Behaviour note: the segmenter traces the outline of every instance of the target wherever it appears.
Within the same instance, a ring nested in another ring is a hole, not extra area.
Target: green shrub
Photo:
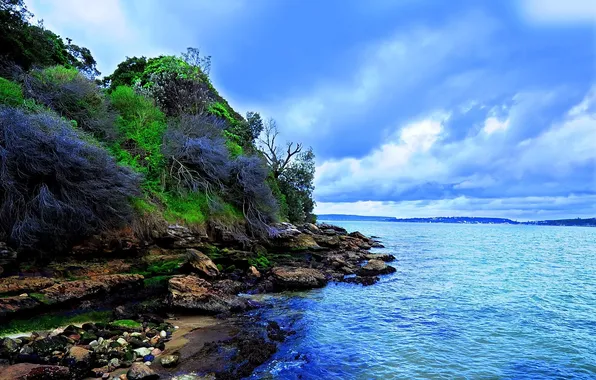
[[[11,106],[20,106],[24,104],[24,98],[22,89],[20,85],[16,83],[0,77],[0,104]]]
[[[124,320],[117,320],[112,322],[111,324],[115,326],[121,327],[132,328],[141,328],[142,324],[138,322],[133,320],[126,319]]]
[[[166,219],[173,222],[180,221],[190,224],[201,224],[205,222],[209,207],[208,204],[208,198],[203,194],[198,192],[194,192],[183,195],[173,194],[167,194],[164,196],[166,208],[164,215]]]
[[[39,317],[28,319],[17,319],[0,325],[0,337],[5,335],[26,332],[37,331],[37,332],[49,330],[73,324],[79,324],[87,322],[108,322],[111,315],[111,311],[94,311],[85,313],[64,315],[65,314],[45,314]]]

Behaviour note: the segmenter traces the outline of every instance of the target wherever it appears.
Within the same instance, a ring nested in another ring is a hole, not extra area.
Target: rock
[[[324,223],[318,225],[318,228],[325,233],[327,233],[332,232],[333,234],[342,235],[347,235],[347,230],[341,227],[328,224]]]
[[[214,278],[219,275],[219,271],[217,267],[210,258],[201,252],[197,250],[193,249],[187,249],[188,261],[189,264],[194,270],[200,276],[208,278]]]
[[[394,256],[390,254],[384,254],[370,253],[365,255],[366,260],[380,260],[386,262],[391,262],[395,260]]]
[[[11,296],[13,297],[8,297],[0,298],[0,318],[13,314],[29,310],[34,309],[42,305],[39,301],[31,297]]]
[[[160,337],[163,339],[165,339],[167,336],[166,332],[162,330],[161,332],[160,330]]]
[[[354,276],[356,277],[352,277],[344,279],[344,282],[349,283],[359,284],[363,286],[369,286],[374,284],[380,280],[379,277],[375,276]]]
[[[358,273],[362,276],[374,276],[392,273],[397,270],[393,267],[389,266],[384,262],[380,260],[374,259],[373,260],[369,260],[367,264],[360,269]]]
[[[64,302],[82,299],[102,293],[111,293],[124,290],[128,291],[142,288],[144,276],[136,274],[117,274],[113,275],[96,276],[88,280],[80,280],[67,282],[56,284],[48,288],[41,290],[41,293],[45,295],[50,302]]]
[[[127,380],[127,374],[121,374],[119,377],[120,380]]]
[[[333,248],[339,247],[340,243],[340,238],[336,235],[314,235],[313,237],[316,243],[320,245],[321,246]]]
[[[278,223],[271,225],[272,231],[271,233],[272,237],[279,239],[287,239],[301,234],[301,231],[299,230],[293,225],[289,223]]]
[[[305,289],[322,287],[326,285],[327,280],[324,274],[320,271],[316,269],[308,268],[278,267],[274,267],[271,271],[274,285],[279,288],[286,289]]]
[[[212,283],[212,288],[225,294],[235,295],[245,290],[247,286],[243,282],[231,280],[229,279],[225,279]]]
[[[56,282],[52,279],[43,277],[22,277],[14,276],[12,277],[0,278],[0,293],[9,293],[30,292],[34,292],[51,286]]]
[[[162,352],[159,348],[154,348],[151,352],[151,356],[152,354],[155,358],[155,356],[159,356]]]
[[[150,354],[152,350],[147,347],[142,347],[140,348],[132,350],[139,356],[142,357],[144,357]]]
[[[146,361],[143,363],[147,366],[151,366],[152,362],[150,361]]]
[[[250,266],[248,272],[249,276],[256,278],[260,278],[261,277],[261,273],[258,271],[256,267],[252,266]]]
[[[134,363],[128,371],[126,375],[128,380],[150,380],[157,379],[160,377],[154,371],[147,366],[143,364],[139,363]]]
[[[85,376],[91,368],[92,362],[92,353],[88,350],[79,346],[71,347],[66,358],[66,362],[73,372],[81,376]]]
[[[180,357],[178,354],[171,354],[169,355],[165,355],[160,358],[160,362],[163,367],[166,368],[172,368],[174,367],[178,364]]]
[[[24,363],[14,365],[3,368],[0,374],[0,380],[70,380],[72,376],[68,367],[52,365],[45,365]]]
[[[198,311],[210,314],[219,313],[241,311],[248,309],[249,305],[247,300],[239,297],[223,293],[217,290],[212,288],[210,283],[204,280],[194,276],[175,276],[169,280],[169,292],[168,301],[171,307]]]
[[[151,362],[155,359],[154,355],[149,354],[149,355],[144,356],[143,359],[144,362]]]
[[[125,339],[121,337],[122,338],[118,338],[116,342],[120,344],[121,346],[125,346],[129,344],[128,343]]]
[[[306,230],[314,234],[321,234],[321,230],[314,224],[310,223],[307,223],[302,226],[305,230]]]
[[[355,237],[354,238],[362,240],[368,242],[369,240],[370,239],[358,231],[356,231],[351,233],[347,236]]]
[[[0,357],[5,358],[10,358],[20,350],[20,347],[18,343],[14,340],[8,337],[5,338],[0,340]]]

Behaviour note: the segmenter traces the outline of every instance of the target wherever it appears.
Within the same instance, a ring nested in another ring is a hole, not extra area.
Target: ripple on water
[[[380,236],[387,248],[375,251],[394,253],[398,272],[384,278],[375,286],[364,287],[348,284],[339,284],[305,293],[290,293],[262,298],[270,307],[259,311],[284,326],[298,331],[280,349],[273,359],[258,369],[252,378],[299,379],[322,379],[495,378],[499,379],[596,378],[596,229],[497,225],[401,224],[372,222],[341,223],[347,229]]]

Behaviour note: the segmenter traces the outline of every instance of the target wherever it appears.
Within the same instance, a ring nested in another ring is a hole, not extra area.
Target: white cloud
[[[489,134],[489,135],[494,133],[495,132],[499,131],[503,131],[507,129],[509,125],[509,120],[500,121],[498,118],[494,117],[490,117],[485,120],[485,121],[483,129],[485,133]]]
[[[592,0],[522,0],[520,4],[522,13],[530,22],[559,24],[562,23],[587,23],[596,25],[596,1]]]

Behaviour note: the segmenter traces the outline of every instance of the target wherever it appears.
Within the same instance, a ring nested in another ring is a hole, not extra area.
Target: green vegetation
[[[79,314],[45,314],[35,318],[27,319],[15,319],[1,325],[0,328],[0,336],[4,336],[10,334],[22,333],[34,331],[40,331],[51,330],[55,328],[75,324],[80,324],[88,322],[100,322],[104,323],[108,322],[111,315],[111,311],[93,311]]]
[[[171,275],[164,275],[160,276],[157,276],[149,278],[144,279],[144,287],[147,288],[166,288],[168,285],[169,279],[173,278],[172,277]]]
[[[259,253],[257,257],[255,257],[249,258],[249,265],[255,266],[256,268],[260,270],[264,270],[269,269],[272,265],[268,257],[263,254],[264,253]]]
[[[136,321],[127,319],[123,319],[125,320],[117,320],[110,323],[115,326],[122,327],[137,329],[142,327],[142,324]]]
[[[29,295],[30,297],[35,299],[41,303],[44,304],[48,305],[51,303],[50,301],[45,294],[39,293],[30,293]]]
[[[22,88],[18,83],[15,83],[4,78],[0,78],[0,104],[11,106],[20,106],[24,104],[24,98]]]
[[[0,171],[0,207],[0,241],[8,241],[12,246],[32,248],[42,253],[50,247],[52,251],[64,251],[88,237],[128,227],[140,237],[151,237],[151,232],[164,230],[167,222],[184,224],[192,227],[223,226],[243,241],[247,236],[268,237],[270,223],[282,220],[297,222],[312,220],[314,155],[298,143],[281,150],[270,137],[278,135],[273,122],[264,123],[258,112],[248,112],[245,117],[236,112],[214,87],[209,77],[211,59],[192,47],[179,56],[131,57],[120,63],[114,73],[96,82],[95,60],[88,49],[72,44],[40,26],[30,25],[31,16],[22,0],[3,0],[0,9],[0,68],[0,121],[0,143],[4,160]],[[151,275],[173,274],[173,268],[149,268],[142,272]],[[264,257],[254,262],[262,267],[269,265]],[[257,140],[264,130],[267,136],[260,145]]]
[[[133,270],[131,273],[140,274],[149,279],[156,276],[162,276],[175,274],[181,267],[185,263],[185,259],[181,259],[169,260],[153,263],[149,265],[145,268],[140,270]]]

